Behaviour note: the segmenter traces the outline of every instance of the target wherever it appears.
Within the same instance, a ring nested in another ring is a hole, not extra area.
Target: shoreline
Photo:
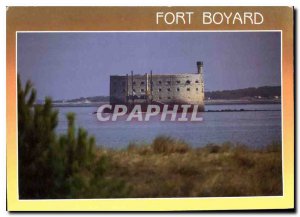
[[[205,101],[205,105],[242,105],[261,104],[281,104],[281,100],[268,99],[264,99],[262,100],[258,99],[256,100],[207,100]],[[53,107],[98,107],[104,104],[108,104],[110,102],[93,102],[91,103],[52,103]],[[38,105],[42,105],[40,104],[35,104]]]
[[[236,100],[205,100],[205,105],[239,105],[256,104],[281,104],[281,100],[269,99],[261,99],[249,100],[240,99]]]

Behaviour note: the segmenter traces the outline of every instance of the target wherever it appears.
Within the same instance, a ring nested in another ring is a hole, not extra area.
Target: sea
[[[204,121],[194,122],[162,121],[158,118],[152,118],[149,122],[141,121],[132,121],[100,122],[96,116],[97,107],[55,107],[59,112],[59,121],[57,131],[60,135],[66,133],[67,129],[67,124],[66,113],[73,112],[76,116],[76,127],[81,127],[87,130],[88,134],[95,137],[97,146],[116,149],[126,148],[131,143],[138,144],[150,144],[156,137],[161,135],[173,137],[173,138],[183,140],[190,145],[194,147],[201,147],[211,143],[217,144],[221,144],[229,142],[235,144],[242,144],[250,147],[257,148],[265,146],[274,142],[281,143],[282,135],[282,129],[281,104],[243,104],[239,105],[232,104],[228,105],[205,105],[206,112],[199,113]]]

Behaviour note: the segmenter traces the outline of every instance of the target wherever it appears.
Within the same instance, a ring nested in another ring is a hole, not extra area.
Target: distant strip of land
[[[241,89],[232,90],[212,91],[205,91],[205,105],[217,105],[240,104],[281,104],[281,86],[263,86],[261,87],[252,87]],[[110,97],[108,96],[93,96],[89,97],[83,97],[72,99],[62,99],[53,101],[53,105],[59,107],[96,107],[105,104],[109,103]],[[43,100],[38,100],[36,104],[43,104]]]
[[[280,104],[281,102],[281,100],[279,99],[261,99],[252,98],[248,99],[227,99],[229,100],[223,99],[209,100],[205,100],[205,105],[221,105],[236,104],[234,105],[243,104]]]
[[[249,100],[241,99],[239,100],[205,100],[205,105],[240,105],[245,104],[243,105],[250,104],[280,104],[282,100],[278,99],[253,99]],[[110,102],[108,101],[106,102],[54,102],[53,105],[55,107],[98,107],[104,104],[108,104]]]

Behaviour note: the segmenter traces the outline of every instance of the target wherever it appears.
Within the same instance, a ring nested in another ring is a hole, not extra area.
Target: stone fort
[[[185,104],[198,105],[200,110],[204,110],[204,93],[203,70],[203,62],[198,61],[197,64],[197,73],[159,74],[152,74],[152,72],[143,74],[133,74],[133,72],[129,75],[114,75],[110,76],[110,102],[112,105],[121,104],[170,104],[172,105],[177,104],[181,105]]]

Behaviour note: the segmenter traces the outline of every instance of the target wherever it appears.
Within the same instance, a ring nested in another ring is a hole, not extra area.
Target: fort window
[[[162,81],[157,82],[160,84],[162,84]]]
[[[144,85],[146,83],[143,81],[142,80],[141,85]]]
[[[171,99],[171,97],[168,97],[168,99]]]
[[[177,91],[180,91],[180,88],[177,88]]]
[[[196,91],[198,91],[198,88],[196,88]]]
[[[199,83],[198,79],[197,81],[196,79],[195,83]]]
[[[171,81],[167,81],[167,84],[170,85],[171,83]]]
[[[144,89],[141,89],[141,92],[144,92]]]
[[[187,91],[190,91],[190,88],[187,88]]]
[[[162,99],[161,95],[160,97],[159,95],[159,99]]]
[[[187,79],[186,84],[191,84],[191,82],[192,81],[188,80]]]
[[[137,83],[134,81],[133,84],[134,85]]]
[[[180,81],[178,80],[175,82],[178,84],[180,84]]]
[[[123,89],[123,93],[124,92],[127,90]]]
[[[161,92],[162,90],[163,89],[159,88],[158,91]]]
[[[170,88],[166,89],[170,92],[171,91]]]
[[[133,89],[133,93],[134,92],[137,90]]]

